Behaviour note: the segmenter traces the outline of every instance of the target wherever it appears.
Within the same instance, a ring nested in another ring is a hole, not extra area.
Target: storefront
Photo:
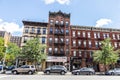
[[[46,62],[46,67],[48,67],[54,65],[61,65],[66,66],[67,58],[68,57],[63,56],[65,57],[60,57],[52,56],[48,56]]]

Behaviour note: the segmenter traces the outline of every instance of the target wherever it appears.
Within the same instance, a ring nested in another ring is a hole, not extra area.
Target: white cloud
[[[1,19],[0,20],[0,30],[9,32],[15,35],[17,34],[14,34],[19,32],[20,34],[20,36],[23,30],[23,25],[21,28],[19,25],[14,22],[6,22]],[[19,34],[18,33],[18,35],[19,35]]]
[[[107,19],[103,18],[104,19],[100,19],[96,21],[96,25],[94,26],[99,27],[101,27],[105,25],[107,25],[113,22],[112,21],[111,19]]]
[[[70,2],[70,0],[44,0],[45,4],[51,4],[57,2],[60,4],[67,4],[67,6]]]
[[[58,3],[63,4],[67,4],[67,6],[70,2],[70,0],[56,0]]]
[[[55,2],[55,0],[44,0],[45,4],[51,4]]]

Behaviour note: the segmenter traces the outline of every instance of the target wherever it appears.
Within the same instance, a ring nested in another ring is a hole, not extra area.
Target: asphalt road
[[[120,80],[120,76],[111,76],[97,75],[87,76],[89,75],[73,75],[69,74],[69,73],[65,75],[53,74],[49,75],[45,75],[42,73],[37,73],[39,74],[31,75],[21,75],[23,74],[17,75],[10,75],[0,74],[0,80]]]

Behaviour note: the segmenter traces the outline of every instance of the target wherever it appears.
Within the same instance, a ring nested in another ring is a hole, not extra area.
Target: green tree
[[[22,48],[22,51],[23,57],[28,59],[36,61],[34,62],[36,63],[34,64],[39,63],[43,61],[46,60],[46,53],[44,51],[46,47],[45,45],[41,44],[40,43],[39,39],[37,38],[33,38],[35,39],[32,39],[28,41],[27,41],[26,45]]]
[[[6,59],[7,65],[12,65],[13,63],[13,61],[14,63],[16,59],[19,55],[20,57],[20,49],[16,44],[12,43],[8,43],[8,46],[6,48]]]
[[[118,56],[119,50],[117,50],[115,51],[113,46],[112,46],[110,41],[112,40],[109,38],[108,38],[103,41],[101,41],[102,45],[101,46],[101,50],[95,51],[94,50],[93,58],[95,62],[102,64],[104,64],[105,72],[106,70],[106,66],[111,64],[114,65],[117,61],[119,58],[119,54]]]
[[[4,40],[1,36],[0,39],[0,61],[3,59],[5,50],[4,44]]]

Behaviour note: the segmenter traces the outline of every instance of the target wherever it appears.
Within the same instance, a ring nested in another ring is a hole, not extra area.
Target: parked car
[[[109,75],[120,75],[120,68],[115,68],[113,69],[109,70],[104,74]]]
[[[68,72],[67,71],[66,67],[59,65],[54,65],[56,66],[52,66],[50,67],[45,69],[44,72],[45,74],[56,73],[60,73],[62,75],[66,75],[64,74]]]
[[[34,65],[24,65],[18,68],[13,69],[12,72],[14,74],[24,73],[33,74],[36,72],[36,69]]]
[[[7,68],[6,66],[3,67],[3,65],[0,65],[0,71],[2,71],[2,67],[3,68],[3,72],[1,73],[5,73],[5,72]]]
[[[73,70],[72,73],[74,75],[81,75],[82,74],[91,75],[95,74],[95,70],[92,68],[82,67],[84,68],[81,68],[77,70]]]
[[[12,70],[16,68],[15,67],[13,64],[12,66],[8,66],[5,72],[7,74],[13,73],[12,72]]]

